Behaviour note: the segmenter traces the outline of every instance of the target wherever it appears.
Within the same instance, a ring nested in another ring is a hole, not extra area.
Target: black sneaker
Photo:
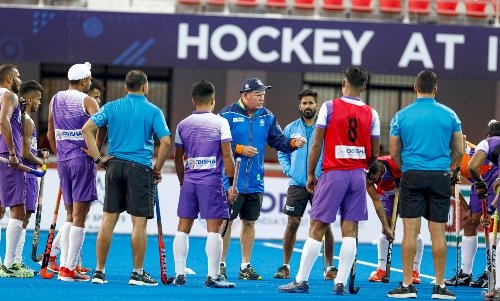
[[[309,293],[309,286],[308,281],[296,282],[294,279],[294,281],[286,285],[279,286],[279,288],[278,288],[280,292],[293,293]]]
[[[488,286],[488,274],[485,270],[475,281],[471,281],[470,284],[471,287],[480,288],[487,288]]]
[[[274,276],[274,278],[281,279],[289,279],[290,277],[290,272],[289,268],[285,265],[281,265],[283,266],[280,266]]]
[[[221,275],[220,275],[215,279],[209,276],[208,275],[205,281],[205,287],[212,288],[232,288],[236,287],[235,283],[229,282]]]
[[[454,293],[449,290],[446,286],[443,288],[439,285],[434,285],[433,290],[432,299],[448,299],[452,300],[456,299],[456,297]]]
[[[238,278],[244,280],[262,280],[262,276],[260,275],[256,272],[251,264],[248,264],[247,267],[241,270],[240,268],[240,270]]]
[[[333,292],[336,295],[346,295],[347,293],[345,289],[345,287],[343,283],[338,283],[336,284],[335,284]]]
[[[388,292],[387,296],[393,298],[416,298],[417,296],[417,291],[414,286],[415,285],[411,284],[407,287],[404,287],[402,283],[400,286],[395,289]]]
[[[106,284],[107,282],[105,275],[102,271],[95,270],[93,274],[92,281],[92,283],[101,284]]]
[[[158,282],[153,279],[146,271],[143,271],[143,275],[140,275],[136,272],[132,272],[130,279],[128,283],[130,285],[149,286],[157,286]]]
[[[225,279],[229,279],[227,277],[226,266],[222,263],[220,263],[220,275],[224,276]]]
[[[178,275],[177,275],[173,283],[174,283],[174,286],[186,286],[187,282],[186,276],[184,274],[180,274]]]
[[[472,274],[467,274],[462,272],[462,270],[460,270],[460,271],[458,274],[458,286],[469,286],[472,281]],[[451,279],[448,279],[444,281],[445,284],[449,286],[454,286],[456,282],[457,278],[457,277],[456,273]]]

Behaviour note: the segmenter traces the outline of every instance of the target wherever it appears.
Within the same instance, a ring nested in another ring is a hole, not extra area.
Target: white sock
[[[300,266],[298,272],[296,276],[296,282],[308,281],[309,276],[313,266],[315,262],[319,255],[321,249],[322,243],[321,241],[317,241],[310,237],[308,237],[304,245],[303,250],[301,256]]]
[[[478,243],[478,239],[477,235],[475,236],[464,236],[462,237],[461,248],[461,268],[463,273],[470,274],[472,273],[472,269],[474,260],[476,254]]]
[[[66,222],[57,233],[53,241],[51,250],[50,255],[51,256],[56,256],[61,250],[61,242],[60,244],[61,237],[61,233],[63,232],[63,228],[66,226]],[[71,226],[71,223],[70,224]]]
[[[414,259],[414,261],[413,270],[418,272],[419,274],[420,272],[420,267],[422,259],[424,248],[423,241],[421,235],[422,234],[418,234],[417,239],[416,249],[416,253]]]
[[[24,244],[25,246],[26,229],[22,229],[21,235],[18,242],[15,253],[15,258],[14,262],[17,263],[22,263]]]
[[[378,252],[378,268],[384,270],[385,272],[386,267],[386,263],[388,251],[389,242],[384,234],[381,234],[378,240],[377,246]]]
[[[212,279],[216,279],[220,272],[220,260],[222,253],[222,249],[223,241],[221,235],[218,233],[208,232],[205,250],[207,255],[208,263],[208,274]]]
[[[70,231],[72,224],[71,222],[65,222],[64,224],[59,231],[61,232],[60,245],[61,254],[60,259],[60,267],[65,267],[67,261],[69,248],[69,237]]]
[[[173,249],[175,265],[175,269],[176,275],[185,274],[186,262],[189,249],[189,238],[188,234],[183,232],[177,231],[173,243]]]
[[[69,236],[69,240],[68,253],[66,262],[65,267],[72,271],[76,268],[78,258],[78,254],[79,254],[83,243],[85,228],[75,226],[71,226]]]
[[[7,268],[11,268],[13,263],[15,263],[15,255],[18,243],[19,243],[20,237],[22,233],[23,228],[22,227],[23,221],[11,218],[10,219],[7,226],[6,233],[6,251],[4,260],[4,264]]]
[[[250,265],[250,262],[244,262],[246,263],[241,263],[240,266],[240,270],[242,270],[246,268],[247,268],[248,265]]]
[[[347,280],[357,251],[356,240],[354,237],[343,237],[339,257],[339,266],[337,275],[335,279],[335,284],[340,283],[347,284]]]

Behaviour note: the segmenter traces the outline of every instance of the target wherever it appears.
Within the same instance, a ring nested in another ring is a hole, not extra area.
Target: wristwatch
[[[103,156],[99,156],[95,161],[94,159],[95,164],[100,164],[103,158],[101,157]]]

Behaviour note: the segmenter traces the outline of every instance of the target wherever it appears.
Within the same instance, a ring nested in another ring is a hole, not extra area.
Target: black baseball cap
[[[258,78],[247,78],[243,83],[241,88],[240,93],[251,92],[260,92],[271,88],[271,86],[267,86]]]

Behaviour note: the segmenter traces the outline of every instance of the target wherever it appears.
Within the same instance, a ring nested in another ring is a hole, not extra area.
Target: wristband
[[[242,155],[243,153],[243,145],[237,144],[235,148],[235,153]]]
[[[492,215],[493,215],[496,209],[491,203],[490,206],[489,204],[486,210],[487,214],[491,216]]]
[[[100,164],[103,158],[101,157],[103,156],[99,156],[95,161],[94,159],[95,164]]]
[[[234,182],[234,177],[228,177],[228,179],[230,186],[233,186]]]
[[[10,154],[9,152],[9,156],[16,156],[16,154]]]
[[[484,180],[480,180],[482,181],[476,181],[474,184],[477,190],[478,189],[482,189],[487,190],[487,186]]]

